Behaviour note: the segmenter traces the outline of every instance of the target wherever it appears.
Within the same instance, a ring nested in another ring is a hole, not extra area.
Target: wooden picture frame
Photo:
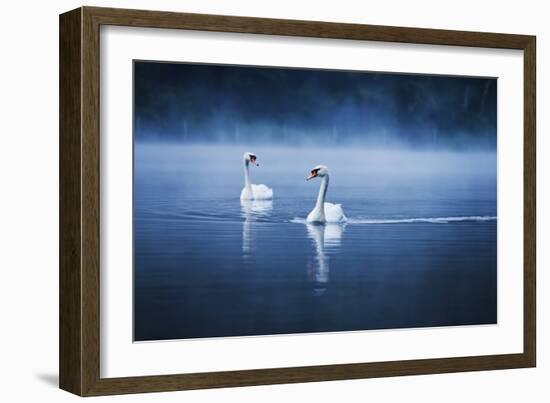
[[[320,22],[287,20],[87,7],[82,7],[60,15],[60,307],[60,388],[78,395],[86,396],[303,382],[424,374],[534,367],[536,362],[536,313],[535,309],[536,223],[535,121],[536,99],[536,42],[534,36]],[[100,230],[99,114],[100,30],[101,25],[112,25],[226,32],[393,42],[523,50],[524,54],[524,265],[524,302],[523,353],[496,355],[281,368],[117,378],[100,378],[100,288],[99,265]]]

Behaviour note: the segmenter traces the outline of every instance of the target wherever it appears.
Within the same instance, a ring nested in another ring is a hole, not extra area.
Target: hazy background
[[[145,62],[134,63],[135,93],[135,135],[137,141],[243,143],[247,144],[270,143],[295,145],[316,143],[326,145],[351,145],[359,143],[371,146],[393,147],[471,149],[496,149],[496,79],[443,76],[279,68]]]

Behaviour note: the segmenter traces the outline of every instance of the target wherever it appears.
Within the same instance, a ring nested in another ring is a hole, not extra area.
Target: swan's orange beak
[[[250,159],[253,165],[260,166],[258,165],[260,164],[255,161],[257,160],[255,156],[251,156]]]
[[[310,180],[318,176],[317,172],[319,171],[316,170],[312,170],[310,176],[306,178],[306,181]]]

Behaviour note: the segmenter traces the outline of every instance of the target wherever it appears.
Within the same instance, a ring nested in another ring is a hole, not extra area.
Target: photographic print
[[[134,255],[134,341],[231,337],[497,324],[497,80],[493,78],[274,67],[179,63],[135,60],[134,65],[134,203],[133,207]]]

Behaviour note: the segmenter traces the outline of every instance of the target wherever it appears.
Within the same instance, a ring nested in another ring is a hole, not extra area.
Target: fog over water
[[[313,206],[317,195],[319,182],[305,182],[311,169],[320,164],[328,166],[330,173],[330,183],[326,201],[342,203],[350,221],[373,218],[431,218],[474,215],[496,216],[496,153],[485,151],[466,152],[462,151],[414,151],[344,147],[331,148],[264,146],[248,147],[244,145],[195,145],[138,143],[136,147],[136,193],[141,194],[141,186],[160,186],[164,183],[168,186],[180,188],[185,199],[207,197],[231,200],[238,197],[244,184],[242,155],[246,151],[252,151],[257,155],[260,166],[251,168],[252,183],[263,183],[274,190],[274,203],[291,205],[302,210],[288,209],[273,212],[274,216],[283,221],[306,216]],[[227,212],[226,219],[240,219],[238,208]],[[471,208],[471,203],[487,204],[477,210]],[[220,213],[220,209],[214,209],[213,213]],[[301,204],[307,200],[309,204]]]

